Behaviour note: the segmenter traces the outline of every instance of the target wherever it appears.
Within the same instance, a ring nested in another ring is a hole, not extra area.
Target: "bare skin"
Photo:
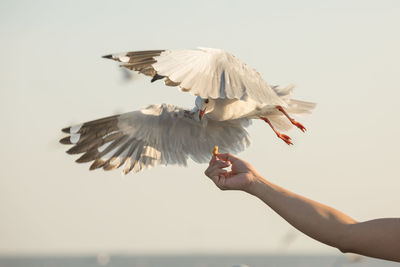
[[[213,156],[205,173],[221,190],[241,190],[255,196],[261,200],[292,225],[305,234],[321,242],[336,248],[343,252],[350,252],[372,257],[400,262],[400,218],[383,218],[362,222],[357,221],[340,211],[289,191],[264,179],[250,164],[238,158],[231,154],[218,154]],[[231,166],[232,171],[226,171],[224,168]]]

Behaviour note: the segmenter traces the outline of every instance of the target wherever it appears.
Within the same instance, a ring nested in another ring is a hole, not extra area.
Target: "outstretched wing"
[[[74,145],[66,153],[73,154],[85,153],[75,162],[93,162],[89,169],[103,168],[105,170],[111,170],[123,166],[123,173],[134,172],[159,164],[165,165],[170,164],[186,165],[188,157],[199,163],[207,162],[211,158],[213,146],[218,145],[222,152],[239,152],[249,145],[250,141],[247,132],[244,128],[250,124],[250,120],[245,119],[219,122],[210,120],[200,122],[194,118],[198,113],[186,110],[171,105],[164,104],[160,105],[152,105],[144,109],[84,123],[76,126],[65,128],[61,131],[70,134],[59,141],[63,144],[70,144]]]
[[[195,95],[204,98],[222,98],[246,100],[251,99],[261,104],[265,104],[286,106],[286,102],[282,100],[270,86],[265,82],[257,71],[242,62],[231,54],[219,49],[207,48],[200,48],[196,50],[157,50],[132,52],[103,56],[106,58],[114,59],[123,63],[121,66],[153,77],[152,82],[156,80],[165,78],[165,84],[171,86],[179,86],[181,90],[191,92]]]

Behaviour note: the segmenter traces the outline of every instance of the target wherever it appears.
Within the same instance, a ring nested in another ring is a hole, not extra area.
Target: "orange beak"
[[[199,115],[199,119],[201,120],[205,113],[205,109],[201,109],[203,110],[200,110]]]

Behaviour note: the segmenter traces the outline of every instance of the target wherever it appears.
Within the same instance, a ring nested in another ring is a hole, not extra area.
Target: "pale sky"
[[[207,165],[190,162],[188,167],[158,167],[135,175],[121,176],[120,171],[88,171],[89,164],[78,165],[57,141],[62,136],[60,129],[68,125],[136,109],[154,103],[168,103],[191,108],[195,102],[192,95],[159,84],[149,84],[149,77],[140,77],[126,83],[115,64],[100,57],[105,54],[133,50],[178,48],[213,47],[225,49],[253,67],[271,84],[296,84],[295,98],[319,103],[313,115],[299,120],[309,129],[306,135],[294,129],[288,133],[296,144],[290,147],[279,140],[265,123],[257,120],[249,129],[253,142],[250,149],[238,155],[253,164],[266,178],[291,190],[339,209],[358,220],[399,216],[400,190],[399,167],[400,61],[400,1],[176,1],[71,1],[0,1],[0,115],[2,148],[0,154],[0,254],[37,253],[216,253],[221,252],[280,253],[340,253],[299,233],[259,200],[242,192],[220,192],[203,173]],[[288,247],[283,240],[292,233],[296,237]]]

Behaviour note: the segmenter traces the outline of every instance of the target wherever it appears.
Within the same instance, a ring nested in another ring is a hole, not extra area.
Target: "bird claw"
[[[294,120],[292,120],[291,123],[301,130],[303,132],[307,131],[306,130],[306,128],[300,123]]]
[[[281,133],[277,133],[278,138],[282,139],[285,143],[289,145],[293,145],[292,141],[291,143],[291,138],[287,135]]]

